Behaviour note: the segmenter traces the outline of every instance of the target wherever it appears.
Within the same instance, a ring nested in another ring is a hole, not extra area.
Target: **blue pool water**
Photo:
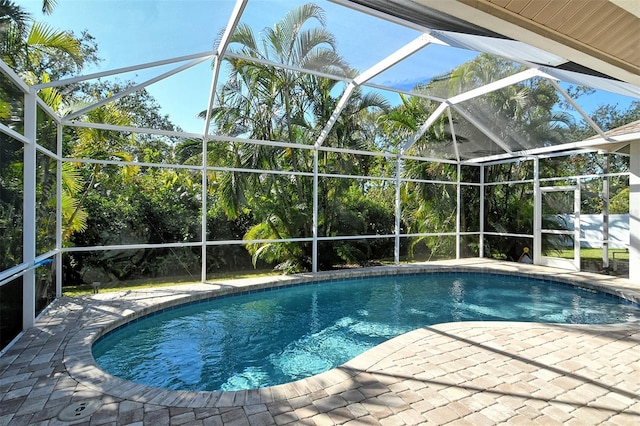
[[[375,277],[311,284],[208,300],[165,311],[125,326],[101,338],[93,347],[94,358],[102,369],[118,377],[147,385],[177,390],[241,390],[281,384],[323,372],[342,364],[363,352],[391,338],[414,329],[440,323],[460,321],[521,321],[594,324],[623,322],[640,319],[638,306],[610,296],[569,286],[520,277],[485,274],[453,273]]]

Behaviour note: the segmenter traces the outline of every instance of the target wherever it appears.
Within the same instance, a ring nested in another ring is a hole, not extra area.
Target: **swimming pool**
[[[517,276],[470,273],[433,273],[414,275],[395,275],[309,284],[213,299],[162,311],[115,330],[97,341],[93,348],[93,354],[99,366],[113,375],[142,384],[176,390],[237,390],[269,386],[292,381],[328,370],[395,336],[417,328],[444,322],[477,320],[524,321],[563,323],[614,323],[640,319],[638,306],[616,298],[566,285]]]

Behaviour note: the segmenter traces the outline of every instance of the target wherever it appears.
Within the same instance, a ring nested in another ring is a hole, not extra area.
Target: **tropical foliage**
[[[533,225],[533,171],[531,161],[512,162],[485,167],[484,224],[480,223],[479,167],[463,165],[461,180],[456,163],[416,159],[492,154],[486,131],[518,149],[526,149],[542,140],[550,144],[587,137],[589,128],[556,106],[564,102],[545,79],[533,79],[475,98],[438,117],[407,153],[415,157],[398,162],[393,154],[400,152],[440,104],[422,97],[405,95],[394,105],[376,92],[356,88],[329,132],[324,132],[345,88],[345,83],[293,70],[306,67],[328,74],[351,77],[358,75],[339,54],[334,36],[326,29],[323,9],[308,3],[289,12],[277,24],[258,33],[242,23],[231,37],[229,49],[239,55],[224,59],[229,78],[222,82],[210,122],[212,134],[235,137],[236,142],[209,140],[204,160],[202,140],[135,132],[107,130],[100,126],[62,128],[62,154],[65,158],[60,171],[50,155],[38,153],[38,247],[42,254],[55,246],[57,172],[61,172],[62,239],[66,247],[84,248],[133,244],[137,249],[72,251],[64,256],[64,283],[115,281],[162,275],[200,276],[204,216],[208,273],[257,267],[293,272],[311,269],[314,205],[316,201],[320,269],[369,264],[393,258],[396,208],[395,173],[400,166],[403,180],[398,196],[403,259],[423,259],[455,256],[458,207],[462,213],[459,222],[461,232],[477,233],[482,226],[490,233],[531,234]],[[98,61],[96,44],[88,33],[77,36],[36,23],[10,0],[0,0],[2,43],[0,56],[31,85],[77,73],[85,65]],[[0,243],[1,270],[21,262],[22,144],[3,134],[0,146],[0,228],[5,236]],[[79,122],[179,131],[147,90],[139,90],[80,115]],[[447,97],[522,71],[519,65],[484,54],[438,78],[415,87],[413,91]],[[54,111],[63,115],[131,88],[132,82],[105,81],[40,91],[39,96]],[[593,155],[540,162],[544,177],[601,172],[606,165],[603,156]],[[23,95],[1,75],[0,122],[22,133]],[[498,237],[484,239],[486,254],[516,259],[528,238]],[[604,105],[593,117],[605,130],[640,117],[638,102],[625,112]],[[37,139],[44,148],[57,154],[57,125],[41,109],[38,114]],[[626,181],[619,179],[611,181],[612,210],[624,210]],[[594,182],[588,209],[602,210],[601,181]],[[477,235],[463,240],[462,256],[476,256],[479,252]],[[613,171],[626,171],[627,160],[612,156],[608,167]],[[150,250],[145,244],[175,243],[176,247]],[[486,125],[483,134],[467,117],[473,116]],[[277,142],[256,144],[237,141],[242,138]],[[316,160],[320,178],[315,189],[313,174]],[[55,1],[42,4],[49,12]],[[283,63],[290,68],[275,67],[269,63]],[[331,242],[324,237],[347,237]],[[203,180],[203,162],[209,167]],[[230,239],[243,244],[222,244]],[[341,149],[331,153],[322,147]]]

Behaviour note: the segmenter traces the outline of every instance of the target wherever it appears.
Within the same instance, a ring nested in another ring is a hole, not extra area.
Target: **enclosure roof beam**
[[[636,140],[640,140],[640,132],[633,133],[605,138],[597,138],[557,145],[543,147],[513,152],[508,154],[501,154],[471,159],[464,162],[467,163],[479,164],[491,161],[495,161],[508,158],[519,157],[532,157],[557,153],[561,155],[566,155],[575,150],[594,151],[608,145],[614,146],[619,145],[625,145]]]
[[[114,101],[164,79],[194,66],[208,59],[207,57],[203,57],[183,65],[137,85],[132,86],[127,89],[88,106],[68,115],[63,118],[63,123],[76,118],[90,111],[106,104]]]
[[[358,86],[368,81],[420,50],[431,43],[436,40],[431,35],[427,34],[421,34],[420,36],[413,40],[379,62],[357,76],[354,81]]]
[[[341,98],[314,145],[317,148],[323,144],[334,125],[355,89],[357,87],[365,83],[431,43],[435,39],[428,34],[421,34],[421,35],[357,76],[353,80],[346,88]]]
[[[20,133],[9,127],[4,124],[0,123],[0,132],[20,141],[25,144],[29,144],[32,143],[30,140]],[[3,166],[4,168],[4,163]]]
[[[366,83],[362,85],[362,86],[400,94],[406,94],[404,95],[414,96],[419,98],[431,100],[437,102],[445,102],[446,98],[430,95],[423,93],[391,87],[370,83]]]
[[[347,85],[347,86],[330,117],[324,127],[314,145],[317,148],[323,144],[338,118],[342,112],[347,103],[357,86],[352,82]]]
[[[456,105],[451,106],[468,121],[474,125],[474,126],[488,137],[497,145],[501,148],[508,153],[512,153],[513,151],[508,145],[508,144],[482,123],[478,121],[473,117],[463,110]]]
[[[214,57],[211,86],[205,116],[203,132],[203,140],[209,132],[213,105],[214,105],[220,68],[221,57],[226,51],[230,42],[231,37],[237,26],[241,18],[248,1],[249,0],[237,0],[224,32],[216,49],[216,54]],[[203,163],[206,163],[206,158],[203,158]],[[206,144],[204,144],[204,148],[206,151]]]
[[[293,71],[326,78],[337,81],[352,82],[351,78],[345,76],[341,76],[320,71],[303,68],[287,64],[272,61],[267,59],[247,56],[236,52],[226,52],[224,56],[228,58],[232,58],[245,60],[245,61],[257,63],[265,65]]]
[[[38,107],[42,109],[58,124],[62,123],[61,117],[42,99],[38,96],[36,100]]]
[[[120,74],[176,63],[201,58],[206,59],[214,56],[214,52],[210,51],[157,61],[126,67],[89,74],[50,82],[33,85],[32,87],[38,90],[49,87],[57,87],[100,78]]]
[[[448,102],[453,105],[493,92],[521,82],[540,75],[540,72],[536,69],[530,69],[523,71],[477,88],[452,97],[448,99]]]
[[[455,155],[458,162],[460,161],[460,157],[455,129],[451,112],[451,108],[448,108],[447,111],[449,125],[450,127],[453,144]]]
[[[23,93],[30,93],[30,88],[19,75],[0,58],[0,70],[8,76],[12,82],[14,84],[20,88]]]
[[[608,140],[609,139],[604,132],[590,117],[575,101],[565,90],[561,88],[557,82],[553,79],[549,79],[549,81],[554,87],[565,99],[585,120],[603,139]]]
[[[122,132],[139,133],[159,135],[174,137],[197,139],[201,139],[202,135],[198,133],[193,133],[181,131],[148,128],[116,125],[105,123],[97,123],[85,122],[77,120],[72,120],[64,123],[66,126],[84,128],[88,128]]]
[[[483,125],[455,106],[457,104],[492,92],[529,79],[541,75],[540,71],[536,69],[527,69],[527,70],[482,86],[452,97],[443,102],[421,127],[417,133],[405,144],[402,152],[406,152],[428,129],[435,121],[447,105],[451,105],[461,114],[476,127],[504,150],[510,153],[512,151],[504,141]]]
[[[425,122],[411,138],[407,142],[401,149],[400,154],[403,155],[420,139],[429,128],[442,114],[449,105],[445,102],[442,102],[436,109],[427,119]]]
[[[249,0],[237,0],[228,22],[227,26],[225,27],[225,31],[216,49],[216,56],[222,56],[226,51],[230,42],[231,37],[237,26],[241,18],[248,1]]]
[[[602,147],[608,145],[614,146],[623,143],[631,143],[629,142],[640,140],[640,132],[634,132],[632,133],[615,136],[611,136],[607,138],[595,138],[582,141],[546,147],[541,147],[527,151],[527,153],[535,155],[556,151],[560,151],[579,148],[590,148],[594,149],[595,146]]]

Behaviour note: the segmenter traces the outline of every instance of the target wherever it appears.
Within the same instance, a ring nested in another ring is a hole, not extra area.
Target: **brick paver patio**
[[[255,390],[234,392],[200,392],[170,391],[142,386],[107,375],[96,367],[90,353],[91,342],[105,330],[124,322],[126,317],[139,316],[159,304],[175,304],[177,299],[195,299],[211,292],[233,292],[245,287],[271,285],[264,279],[180,286],[133,292],[105,293],[83,298],[63,298],[55,302],[30,330],[0,357],[0,425],[54,424],[245,425],[295,424],[300,425],[403,425],[430,424],[485,425],[502,423],[517,424],[593,424],[640,425],[640,324],[581,326],[496,322],[452,323],[422,328],[395,338],[328,372],[289,384]],[[575,281],[584,286],[606,288],[636,301],[640,300],[640,285],[625,280],[590,274],[571,274],[538,267],[473,259],[454,262],[439,262],[423,268],[459,266],[507,273],[521,271]],[[89,416],[70,422],[59,420],[59,413],[78,402],[98,409]],[[300,278],[272,277],[267,281],[287,283]]]

